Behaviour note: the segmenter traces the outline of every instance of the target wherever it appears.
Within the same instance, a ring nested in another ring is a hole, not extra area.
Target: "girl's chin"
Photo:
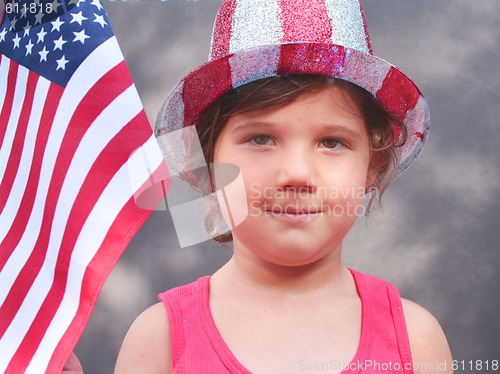
[[[265,261],[276,266],[293,268],[306,267],[318,262],[326,258],[330,255],[330,252],[325,253],[323,252],[314,252],[291,248],[285,256],[284,253],[269,253],[264,257],[260,257]]]
[[[322,259],[329,256],[339,248],[341,243],[337,243],[337,238],[325,239],[319,240],[318,236],[302,235],[279,235],[275,232],[274,239],[263,239],[258,243],[254,242],[251,237],[248,237],[239,244],[244,246],[249,249],[253,256],[275,265],[291,267],[304,266],[309,265]],[[237,245],[234,251],[238,251]]]

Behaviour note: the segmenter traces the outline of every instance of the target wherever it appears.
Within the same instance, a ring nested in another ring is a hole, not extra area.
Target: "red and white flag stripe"
[[[100,287],[125,246],[151,212],[138,209],[132,195],[142,185],[129,179],[130,169],[129,157],[136,148],[148,148],[150,170],[157,170],[162,162],[162,156],[147,124],[147,120],[115,38],[112,37],[97,48],[75,72],[65,88],[52,83],[3,56],[0,61],[0,76],[5,79],[0,89],[1,106],[0,137],[0,372],[33,373],[59,367],[62,356],[53,354],[56,349],[68,350],[79,336],[94,304]],[[150,175],[138,170],[145,178],[141,183],[146,183]],[[137,152],[131,157],[142,157],[143,152]]]

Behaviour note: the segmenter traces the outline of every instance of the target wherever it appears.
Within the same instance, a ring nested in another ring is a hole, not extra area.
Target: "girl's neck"
[[[341,289],[351,281],[351,274],[341,262],[341,244],[339,247],[326,256],[319,260],[303,266],[281,266],[236,250],[231,260],[213,276],[213,281],[222,281],[234,289],[238,288],[243,291],[256,292],[274,297],[281,297],[293,299],[302,297],[306,295],[310,296],[319,295],[337,289]]]

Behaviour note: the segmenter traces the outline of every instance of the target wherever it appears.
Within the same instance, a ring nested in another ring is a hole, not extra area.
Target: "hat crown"
[[[369,34],[367,29],[363,10],[359,0],[224,0],[216,17],[212,38],[210,60],[214,60],[235,52],[266,45],[297,43],[320,43],[340,45],[367,53],[372,54]]]

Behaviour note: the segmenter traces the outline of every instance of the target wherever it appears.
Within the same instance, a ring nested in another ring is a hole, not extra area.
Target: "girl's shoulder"
[[[444,374],[453,372],[451,367],[452,359],[450,349],[446,337],[439,323],[431,313],[421,306],[416,303],[406,299],[402,299],[402,303],[408,332],[413,360],[415,367],[415,374],[421,372],[430,373],[437,372]]]
[[[170,333],[168,317],[164,307],[161,302],[150,307],[138,316],[131,326],[124,340],[119,353],[115,369],[115,374],[123,374],[140,372],[163,373],[170,373],[171,369],[171,356]]]

